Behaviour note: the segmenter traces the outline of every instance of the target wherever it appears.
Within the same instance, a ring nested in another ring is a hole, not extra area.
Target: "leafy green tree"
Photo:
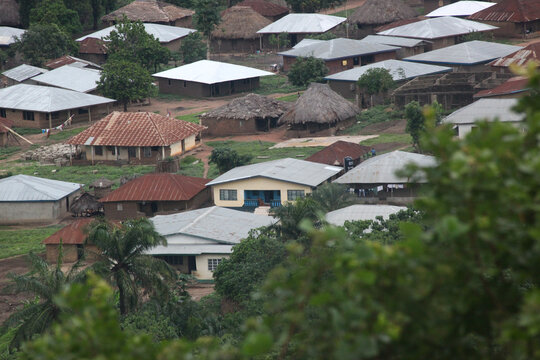
[[[42,0],[38,5],[30,11],[30,24],[55,24],[62,30],[69,34],[74,34],[82,32],[82,27],[77,12],[67,8],[62,0]]]
[[[127,111],[128,102],[142,99],[153,96],[157,93],[157,89],[153,84],[153,79],[149,72],[137,63],[115,58],[110,58],[103,67],[103,70],[97,88],[100,93],[107,97],[113,98],[123,104],[124,111]]]
[[[40,0],[20,0],[18,1],[19,5],[19,13],[21,24],[24,28],[25,28],[29,27],[30,23],[30,11],[34,8],[36,7]]]
[[[305,241],[305,232],[302,226],[305,221],[312,222],[312,223],[318,221],[319,210],[318,208],[319,204],[311,197],[307,197],[302,199],[298,199],[294,202],[288,202],[279,207],[272,208],[271,215],[275,217],[279,220],[275,226],[278,231],[278,236],[282,241],[297,240],[301,242]]]
[[[373,99],[373,95],[383,94],[390,90],[394,85],[394,81],[392,76],[387,69],[379,68],[373,68],[368,70],[359,78],[356,85],[371,97],[371,106],[374,106]]]
[[[283,48],[287,48],[290,44],[289,34],[286,32],[281,32],[283,33],[275,34],[271,34],[269,37],[269,41],[270,45],[272,45],[276,47],[276,52],[280,50],[283,46]]]
[[[33,24],[12,46],[20,53],[25,62],[35,66],[42,66],[48,60],[57,58],[67,54],[74,55],[78,52],[78,45],[64,32],[55,24]]]
[[[406,131],[411,135],[412,139],[413,146],[418,150],[420,150],[420,139],[421,135],[426,128],[425,124],[425,120],[422,109],[417,101],[413,101],[406,105],[404,115],[407,120]]]
[[[316,189],[312,194],[312,198],[318,205],[320,210],[325,213],[339,209],[356,203],[354,194],[350,193],[345,185],[334,183],[326,183]]]
[[[29,301],[24,307],[13,314],[6,320],[0,329],[0,335],[12,330],[12,338],[10,342],[10,348],[17,348],[25,341],[29,340],[36,334],[41,334],[51,326],[54,322],[58,320],[63,310],[54,302],[55,296],[59,295],[65,286],[69,285],[82,279],[83,275],[80,271],[80,267],[78,263],[72,266],[70,270],[66,273],[62,270],[62,252],[60,248],[57,265],[51,266],[39,256],[33,253],[28,254],[28,259],[30,263],[30,272],[26,274],[10,274],[9,276],[14,283],[9,287],[16,292],[20,293],[24,293],[35,296],[34,300]]]
[[[252,156],[248,154],[243,155],[239,155],[238,152],[232,149],[223,147],[219,147],[214,149],[213,149],[209,158],[209,161],[216,164],[220,173],[224,173],[236,167],[248,164],[251,160]]]
[[[192,63],[206,58],[207,46],[202,40],[200,33],[195,32],[182,39],[180,50],[184,64]]]
[[[127,220],[120,226],[116,226],[103,220],[96,221],[91,224],[88,232],[87,241],[95,245],[98,250],[99,261],[90,266],[96,273],[102,275],[118,287],[120,313],[124,315],[136,308],[140,301],[141,289],[155,296],[169,297],[171,291],[170,285],[176,278],[175,271],[164,261],[145,254],[149,249],[159,245],[166,245],[166,239],[156,232],[151,222],[146,217],[134,220]]]
[[[338,38],[336,37],[338,36],[331,32],[325,32],[327,33],[315,34],[306,36],[307,39],[324,40],[330,40]]]
[[[311,13],[319,11],[319,10],[328,8],[342,3],[342,0],[286,0],[287,4],[291,7],[294,12],[303,13]]]
[[[211,35],[216,26],[220,23],[221,19],[219,11],[219,7],[220,5],[218,0],[193,0],[193,9],[195,13],[193,17],[194,24],[196,29],[201,32],[206,36],[207,40],[207,59],[210,59],[210,53]]]
[[[290,69],[288,75],[289,82],[297,86],[306,86],[312,82],[321,82],[324,77],[328,73],[328,69],[322,59],[311,57],[298,57],[293,64]]]

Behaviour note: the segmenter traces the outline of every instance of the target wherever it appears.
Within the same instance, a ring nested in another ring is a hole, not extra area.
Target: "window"
[[[168,79],[168,86],[171,86],[171,81],[172,80]]]
[[[347,60],[342,60],[342,66],[347,66],[348,62]]]
[[[152,152],[151,147],[146,147],[142,148],[144,149],[144,157],[147,157],[148,158],[152,156]]]
[[[187,87],[187,81],[184,81],[183,83],[183,87]]]
[[[183,265],[183,260],[184,256],[182,255],[159,255],[154,257],[163,260],[169,264],[172,265]]]
[[[221,189],[220,192],[220,200],[226,200],[233,201],[237,200],[237,190],[225,190]]]
[[[117,203],[117,211],[123,211],[123,204],[121,203]]]
[[[211,271],[215,271],[220,263],[222,262],[222,258],[218,258],[220,259],[208,259],[208,270]]]
[[[115,155],[116,154],[115,147],[113,146],[107,146],[107,150],[111,152],[112,155]]]
[[[96,146],[94,147],[95,155],[102,156],[103,154],[103,148],[100,146]]]
[[[299,198],[303,198],[305,197],[305,193],[304,190],[287,190],[287,196],[288,200],[295,200]]]
[[[88,109],[80,108],[78,110],[78,114],[86,114],[88,113]]]
[[[2,108],[0,108],[0,117],[5,118],[7,117],[6,113],[6,109]]]
[[[34,112],[30,111],[23,111],[23,119],[25,120],[34,121]]]
[[[359,57],[353,57],[353,65],[359,65],[360,63]]]
[[[59,119],[60,113],[58,112],[52,112],[54,113],[50,113],[51,119]]]

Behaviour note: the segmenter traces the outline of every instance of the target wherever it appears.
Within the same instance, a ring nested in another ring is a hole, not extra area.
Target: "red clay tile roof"
[[[156,174],[147,174],[137,178],[129,182],[112,192],[99,201],[104,202],[142,201],[185,201],[189,200],[206,188],[206,184],[211,180],[200,178],[167,173],[158,173]]]
[[[489,65],[499,67],[507,67],[511,65],[509,64],[514,64],[522,66],[529,62],[531,60],[535,60],[540,64],[540,41],[535,43],[530,44],[524,48],[508,55],[492,61]]]
[[[482,98],[494,96],[507,95],[526,91],[527,89],[528,79],[524,77],[513,77],[504,83],[494,88],[481,91],[475,94],[472,98]]]
[[[76,221],[66,226],[47,238],[43,240],[43,244],[47,245],[50,244],[59,244],[61,239],[63,244],[83,244],[86,238],[86,233],[85,235],[83,229],[95,219],[91,218],[83,218]]]
[[[200,132],[207,128],[201,125],[163,116],[158,114],[146,112],[115,112],[110,114],[79,134],[69,139],[66,143],[77,145],[114,146],[132,146],[139,147],[162,146],[169,146],[191,136]]]
[[[467,18],[471,20],[478,20],[500,22],[528,22],[540,19],[540,0],[503,0],[495,5],[475,13]]]
[[[107,50],[105,45],[103,41],[100,39],[92,38],[88,37],[83,40],[78,42],[79,44],[79,53],[84,54],[107,54]]]
[[[4,125],[2,126],[0,126],[0,133],[7,133],[8,131],[5,127],[11,128],[13,126],[13,122],[10,120],[6,118],[0,118],[0,124]]]
[[[331,165],[338,165],[343,166],[344,157],[349,156],[355,160],[361,157],[370,151],[370,147],[354,143],[343,141],[338,141],[328,146],[316,153],[306,159],[308,161],[326,164]]]
[[[261,15],[271,17],[289,13],[289,9],[285,7],[262,0],[245,0],[237,4],[239,6],[248,6],[250,7]]]

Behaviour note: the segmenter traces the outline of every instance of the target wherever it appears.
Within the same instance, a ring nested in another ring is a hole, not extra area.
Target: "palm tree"
[[[325,213],[339,209],[356,203],[354,195],[348,192],[346,187],[344,185],[335,183],[327,183],[317,188],[312,194],[313,200],[317,202],[318,208]]]
[[[84,273],[80,271],[80,262],[75,263],[67,273],[62,272],[63,253],[60,245],[57,263],[55,266],[50,266],[43,258],[31,252],[28,256],[30,264],[30,272],[26,274],[10,274],[8,275],[14,282],[7,288],[18,293],[22,292],[34,295],[35,299],[26,303],[24,307],[10,316],[4,323],[0,329],[0,334],[4,334],[8,331],[14,331],[14,335],[10,343],[10,349],[18,348],[22,342],[31,339],[33,335],[42,333],[51,326],[51,324],[57,320],[63,311],[57,304],[54,299],[59,295],[66,286],[72,283],[82,281],[84,277]]]
[[[92,270],[106,278],[118,288],[120,312],[123,316],[138,306],[141,289],[152,295],[168,295],[170,291],[170,285],[176,277],[176,272],[164,261],[145,254],[150,249],[159,245],[167,245],[166,239],[155,231],[152,223],[146,218],[128,220],[118,226],[103,220],[95,221],[90,225],[86,241],[96,246],[98,250],[98,261],[91,266]]]
[[[299,238],[303,235],[303,231],[299,227],[302,221],[306,219],[314,223],[318,220],[317,215],[317,203],[315,203],[311,197],[309,197],[302,199],[297,199],[293,204],[292,202],[286,203],[280,207],[272,208],[271,215],[278,219],[279,221],[276,227],[284,241],[289,240],[294,240]]]

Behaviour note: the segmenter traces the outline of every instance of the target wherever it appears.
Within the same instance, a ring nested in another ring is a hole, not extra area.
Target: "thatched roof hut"
[[[292,103],[283,102],[267,97],[255,94],[250,94],[233,100],[227,104],[201,115],[201,122],[209,128],[205,131],[205,135],[219,136],[223,136],[235,134],[255,133],[261,131],[267,131],[271,128],[277,126],[277,121],[281,115],[287,111],[292,107]]]
[[[278,5],[268,1],[262,0],[244,0],[236,5],[243,6],[249,6],[261,15],[272,21],[275,21],[289,13],[289,9],[286,7]]]
[[[212,33],[212,37],[219,39],[258,39],[259,37],[257,31],[271,23],[272,22],[248,6],[234,6],[222,12],[222,19],[220,23]]]
[[[16,0],[0,0],[0,9],[2,10],[0,13],[0,25],[5,26],[16,26],[20,25],[19,5]]]
[[[107,194],[111,192],[112,187],[114,184],[114,182],[108,179],[104,178],[99,178],[89,185],[89,187],[94,189],[94,196],[99,199],[107,195]]]
[[[185,9],[169,3],[153,0],[135,0],[127,5],[104,16],[100,19],[105,23],[110,24],[114,23],[117,19],[121,19],[125,15],[129,20],[134,21],[140,20],[143,22],[158,23],[176,26],[187,26],[191,25],[191,19],[194,14],[194,11],[189,9]],[[182,22],[187,20],[187,22]]]
[[[70,211],[76,215],[89,214],[94,214],[99,212],[102,210],[103,206],[96,198],[95,196],[87,192],[85,192],[75,199],[70,207]]]
[[[367,0],[364,4],[359,7],[349,16],[347,20],[349,23],[361,25],[371,25],[373,26],[385,24],[399,20],[413,18],[417,15],[415,11],[401,0]]]

